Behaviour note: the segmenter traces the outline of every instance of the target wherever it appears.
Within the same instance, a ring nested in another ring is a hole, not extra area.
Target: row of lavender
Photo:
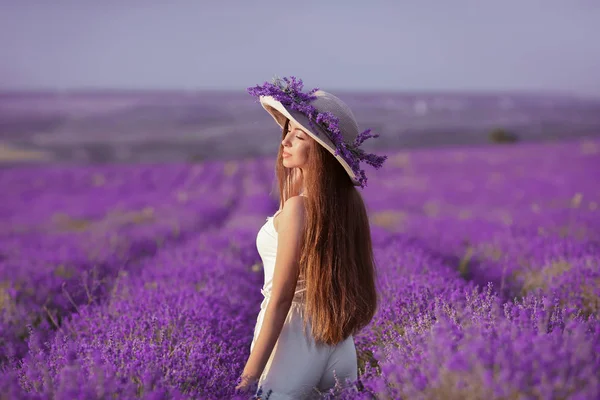
[[[153,257],[160,247],[176,245],[201,230],[212,229],[225,223],[239,196],[239,189],[231,185],[223,187],[229,178],[237,179],[237,165],[229,163],[208,163],[198,166],[160,166],[144,168],[116,166],[81,168],[58,167],[54,168],[9,170],[0,176],[3,198],[0,233],[0,362],[12,358],[21,358],[27,351],[26,340],[29,334],[29,326],[42,332],[45,337],[82,304],[93,304],[104,301],[120,273],[135,271],[142,260]],[[220,197],[210,196],[215,189]]]
[[[370,327],[357,337],[362,375],[359,392],[348,388],[340,396],[350,398],[377,393],[379,397],[437,398],[442,393],[459,398],[508,397],[520,394],[548,398],[553,390],[569,398],[598,395],[600,385],[595,372],[599,366],[598,287],[600,255],[598,249],[598,185],[593,179],[593,167],[599,165],[599,143],[589,142],[501,149],[448,150],[394,155],[365,193],[373,220],[376,255],[381,269],[382,308]],[[186,225],[187,240],[155,248],[150,256],[138,258],[135,263],[107,262],[119,278],[100,286],[111,289],[103,302],[78,302],[73,320],[64,322],[56,335],[50,335],[49,348],[40,345],[44,330],[35,333],[21,368],[14,367],[4,374],[3,387],[16,396],[100,398],[111,393],[124,397],[227,397],[245,361],[259,302],[260,267],[253,241],[261,218],[274,208],[268,195],[270,164],[249,162],[233,173],[215,171],[203,175],[203,182],[216,175],[222,187],[210,186],[213,200],[235,199],[219,203],[224,213],[219,231],[199,232],[201,225]],[[166,211],[177,206],[183,223],[208,211],[211,198],[204,196],[185,213],[180,201],[169,203],[167,193],[184,199],[202,183],[184,183],[155,170],[162,182],[152,185],[146,201]],[[89,205],[86,210],[106,215],[104,209],[141,191],[122,188],[113,200]],[[473,283],[498,282],[499,293],[473,291]],[[28,196],[18,189],[10,215],[20,215],[18,197]],[[10,181],[13,188],[34,173],[27,171]],[[129,177],[135,181],[154,174],[142,169]],[[44,215],[32,216],[11,219],[13,226]],[[83,196],[70,209],[80,208],[87,189],[79,188]],[[533,294],[516,302],[510,301],[515,294]],[[52,177],[54,181],[71,172],[65,170]],[[109,191],[102,191],[86,198],[91,201]],[[151,229],[146,226],[147,237],[159,237]],[[190,176],[184,167],[174,176]],[[97,170],[81,176],[88,181]],[[34,310],[36,301],[31,299],[28,312]]]
[[[404,173],[395,179],[397,186],[384,181],[378,192],[400,200],[395,203],[396,209],[382,215],[397,222],[392,228],[422,241],[428,248],[456,267],[464,277],[483,286],[492,281],[504,300],[534,292],[554,293],[565,304],[588,315],[600,313],[600,181],[597,174],[600,169],[600,141],[587,141],[538,145],[524,145],[514,148],[493,150],[482,148],[460,150],[428,151],[398,157]],[[384,207],[387,199],[373,197],[374,208]]]

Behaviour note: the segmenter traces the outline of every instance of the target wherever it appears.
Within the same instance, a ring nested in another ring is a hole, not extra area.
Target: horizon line
[[[386,89],[328,88],[327,91],[334,93],[361,94],[402,94],[406,95],[415,94],[429,95],[434,94],[443,95],[447,94],[478,95],[519,95],[552,96],[575,98],[600,99],[600,94],[580,93],[572,91],[552,89],[495,89],[491,88],[481,89],[396,89],[390,88]],[[199,88],[137,87],[126,88],[122,87],[79,87],[57,88],[48,87],[28,88],[0,88],[0,94],[102,94],[155,94],[168,93],[172,94],[181,93],[246,93],[246,88],[235,89],[231,88]]]

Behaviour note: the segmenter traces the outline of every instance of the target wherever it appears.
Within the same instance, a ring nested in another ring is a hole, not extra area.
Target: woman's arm
[[[303,232],[305,213],[303,196],[295,196],[286,201],[282,211],[279,215],[278,228],[278,242],[271,294],[260,331],[245,367],[243,374],[248,375],[258,379],[263,371],[277,341],[292,303],[299,273],[300,242]]]

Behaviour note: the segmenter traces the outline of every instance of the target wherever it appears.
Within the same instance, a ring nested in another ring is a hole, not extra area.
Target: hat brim
[[[260,96],[260,102],[262,106],[273,118],[279,126],[283,129],[286,119],[292,120],[297,125],[331,153],[345,169],[355,186],[361,186],[352,169],[344,159],[339,155],[335,155],[336,148],[322,128],[318,125],[314,124],[316,129],[311,128],[310,121],[306,115],[298,111],[288,108],[271,96]],[[318,135],[313,132],[313,130],[317,131]]]

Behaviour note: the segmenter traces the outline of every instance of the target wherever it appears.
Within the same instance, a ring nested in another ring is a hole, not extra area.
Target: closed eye
[[[294,129],[290,127],[288,127],[287,133],[290,133],[294,131],[296,129]],[[304,140],[304,138],[300,136],[296,135],[295,137],[301,140]]]

